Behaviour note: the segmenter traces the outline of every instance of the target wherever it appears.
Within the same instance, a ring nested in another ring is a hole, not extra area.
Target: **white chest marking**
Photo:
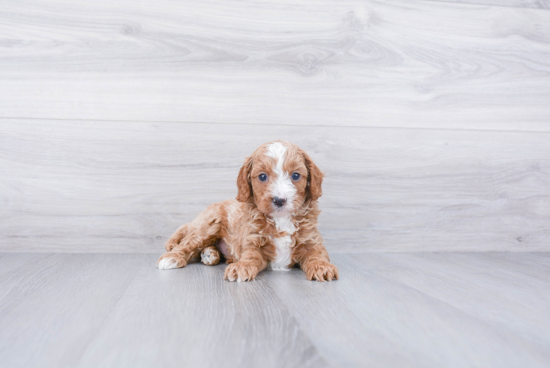
[[[292,215],[288,214],[289,215],[279,216],[273,216],[273,218],[275,222],[276,230],[280,232],[286,232],[291,235],[296,231],[296,229],[292,220]]]
[[[280,271],[289,271],[289,266],[291,262],[292,245],[293,241],[290,235],[297,231],[292,221],[291,215],[286,216],[278,216],[274,218],[276,229],[281,232],[284,231],[289,235],[272,238],[276,249],[276,259],[270,263],[270,269]]]

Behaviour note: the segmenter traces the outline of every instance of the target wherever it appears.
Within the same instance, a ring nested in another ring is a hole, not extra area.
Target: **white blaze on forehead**
[[[287,149],[288,148],[279,142],[275,142],[268,146],[266,155],[273,158],[277,160],[277,166],[281,168],[282,170],[282,166],[284,162],[284,159]]]
[[[290,173],[282,171],[287,149],[288,148],[279,142],[275,142],[268,146],[266,155],[276,160],[273,170],[275,177],[270,187],[273,197],[279,197],[287,200],[288,209],[291,210],[292,202],[297,191],[290,178]]]

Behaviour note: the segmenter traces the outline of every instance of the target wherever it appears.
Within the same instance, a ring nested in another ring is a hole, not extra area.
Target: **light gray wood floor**
[[[330,283],[308,282],[300,270],[285,273],[265,272],[253,283],[230,283],[222,280],[224,265],[210,267],[197,263],[180,270],[160,271],[154,267],[158,254],[18,254],[0,253],[0,362],[3,367],[285,367],[383,367],[547,367],[550,363],[550,253],[455,253],[335,254],[332,261],[340,268],[341,280]]]

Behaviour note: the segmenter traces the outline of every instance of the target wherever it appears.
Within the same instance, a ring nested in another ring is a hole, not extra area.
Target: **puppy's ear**
[[[239,172],[237,180],[238,193],[236,199],[240,202],[246,202],[252,195],[252,187],[250,181],[250,173],[252,168],[253,160],[252,155],[246,158],[244,163]]]
[[[307,194],[311,200],[316,200],[322,196],[322,183],[324,175],[310,157],[305,151],[301,150],[301,152],[304,158],[306,166],[308,170]]]

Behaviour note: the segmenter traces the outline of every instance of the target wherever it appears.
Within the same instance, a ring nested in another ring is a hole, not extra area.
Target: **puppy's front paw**
[[[327,281],[331,281],[334,279],[338,280],[338,269],[333,264],[323,261],[319,261],[321,262],[316,262],[308,264],[308,265],[304,270],[309,281],[310,280],[316,280],[322,282]]]
[[[177,255],[178,254],[170,253],[166,253],[161,256],[157,262],[157,265],[158,269],[163,270],[169,269],[180,268],[185,267],[187,263],[182,257]]]
[[[235,281],[239,282],[244,281],[252,281],[257,275],[259,271],[257,267],[249,263],[245,262],[235,262],[237,263],[232,263],[227,266],[225,270],[224,279],[231,281]]]

